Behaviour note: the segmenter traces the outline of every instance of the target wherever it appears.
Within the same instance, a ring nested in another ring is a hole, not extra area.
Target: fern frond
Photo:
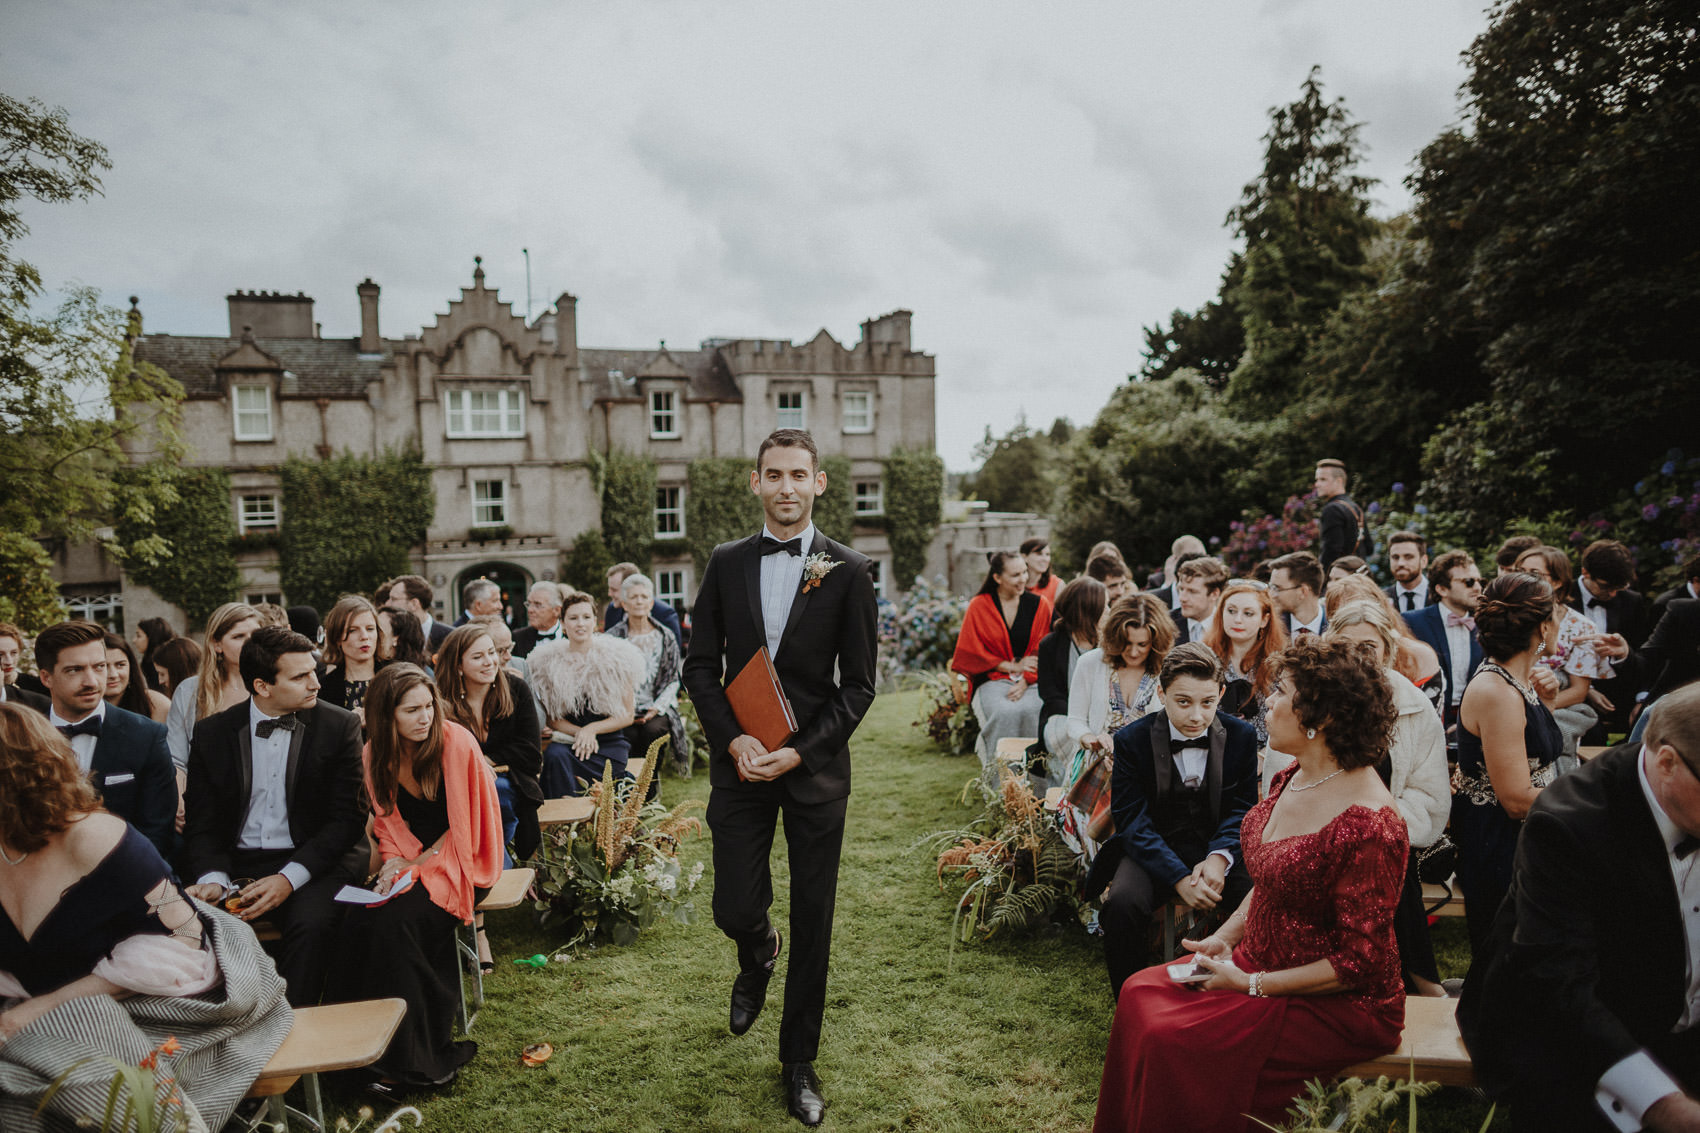
[[[988,939],[1003,931],[1017,932],[1033,928],[1049,916],[1062,896],[1061,891],[1051,885],[1033,884],[1022,888],[1004,897],[997,904],[987,921],[986,935]]]

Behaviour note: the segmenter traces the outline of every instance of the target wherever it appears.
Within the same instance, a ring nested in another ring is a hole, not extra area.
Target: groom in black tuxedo
[[[777,819],[783,815],[791,877],[789,929],[792,943],[779,1041],[787,1108],[806,1125],[819,1125],[825,1109],[814,1067],[822,1025],[837,877],[850,784],[849,740],[875,696],[876,612],[871,560],[817,532],[811,521],[813,501],[827,488],[815,443],[807,431],[782,428],[763,440],[750,484],[765,512],[764,532],[716,547],[705,570],[693,610],[693,632],[682,675],[711,747],[711,792],[707,816],[713,836],[715,924],[736,943],[740,972],[733,985],[729,1026],[735,1035],[749,1030],[761,1010],[783,939],[767,918],[773,896],[769,860]],[[766,645],[799,728],[785,746],[771,752],[740,726],[723,690]]]
[[[1479,1077],[1491,1095],[1508,1097],[1516,1130],[1689,1129],[1700,1125],[1700,969],[1692,960],[1700,948],[1700,873],[1693,854],[1700,837],[1700,684],[1668,694],[1652,708],[1644,743],[1617,746],[1545,788],[1529,812],[1518,844],[1511,887],[1498,912],[1488,949],[1473,962],[1458,1010],[1459,1024]]]

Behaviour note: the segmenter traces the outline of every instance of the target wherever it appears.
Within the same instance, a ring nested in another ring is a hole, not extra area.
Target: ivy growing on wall
[[[416,444],[400,451],[388,450],[376,458],[345,453],[327,461],[291,458],[282,469],[281,585],[288,599],[326,612],[343,593],[370,593],[384,580],[410,571],[410,548],[423,542],[434,514],[435,500],[429,471]]]
[[[575,588],[600,597],[605,589],[608,569],[617,561],[610,552],[601,530],[593,528],[579,534],[563,561],[562,578]]]
[[[688,466],[685,500],[687,542],[699,573],[706,568],[709,555],[718,544],[753,534],[760,528],[764,518],[759,500],[749,489],[750,461],[741,457],[699,459]]]
[[[884,494],[885,525],[893,556],[893,580],[898,589],[907,590],[914,579],[924,571],[928,546],[942,518],[942,499],[945,471],[942,459],[931,450],[897,449],[888,456],[885,463]]]
[[[121,522],[118,533],[124,546],[151,535],[165,541],[166,550],[149,561],[138,558],[126,564],[129,576],[184,611],[192,628],[200,626],[216,607],[237,597],[242,582],[231,541],[237,536],[232,512],[230,479],[224,470],[215,468],[175,468],[164,478],[176,498],[174,504],[156,509],[145,526],[139,522]]]
[[[814,503],[813,520],[817,528],[828,537],[847,545],[851,542],[855,522],[850,458],[840,455],[828,455],[821,458],[821,470],[827,474],[827,489]]]
[[[607,456],[601,470],[601,533],[610,562],[626,561],[647,564],[654,535],[654,513],[657,482],[656,464],[649,457],[616,450]]]

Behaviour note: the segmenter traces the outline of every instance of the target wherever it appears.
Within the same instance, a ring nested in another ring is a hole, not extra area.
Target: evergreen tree
[[[1143,328],[1146,343],[1144,359],[1137,377],[1148,380],[1163,379],[1183,370],[1196,371],[1213,391],[1221,392],[1244,354],[1245,332],[1239,308],[1230,298],[1244,282],[1244,259],[1236,251],[1223,275],[1217,295],[1195,312],[1172,311],[1167,327],[1160,324]]]

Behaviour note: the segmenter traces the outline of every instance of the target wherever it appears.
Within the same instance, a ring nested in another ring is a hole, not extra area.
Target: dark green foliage
[[[36,99],[21,101],[0,93],[0,322],[6,339],[13,337],[12,319],[28,321],[27,304],[41,289],[40,272],[32,265],[12,258],[12,245],[29,231],[18,206],[25,196],[47,204],[84,200],[101,192],[101,173],[112,168],[106,147],[72,132],[64,109],[48,107]]]
[[[1700,216],[1693,204],[1700,176],[1700,43],[1693,4],[1677,1],[1570,0],[1562,4],[1516,1],[1496,7],[1490,28],[1471,46],[1465,122],[1426,148],[1412,184],[1418,194],[1417,227],[1432,252],[1424,273],[1431,325],[1451,334],[1463,327],[1492,386],[1487,402],[1452,422],[1428,447],[1429,503],[1461,511],[1484,533],[1506,514],[1573,506],[1584,513],[1610,503],[1652,455],[1690,440],[1700,409],[1700,358],[1694,349],[1693,328],[1700,324]]]
[[[827,477],[827,490],[815,500],[812,516],[816,528],[830,538],[848,545],[854,534],[854,502],[850,460],[841,454],[821,457],[820,466]]]
[[[1230,376],[1244,354],[1245,331],[1239,308],[1229,299],[1244,282],[1244,259],[1236,251],[1224,273],[1216,296],[1195,312],[1172,311],[1167,328],[1161,324],[1143,328],[1146,343],[1144,360],[1137,376],[1143,379],[1162,379],[1188,369],[1198,372],[1209,387],[1216,392],[1225,391]]]
[[[885,468],[885,524],[893,558],[893,579],[889,580],[896,589],[905,590],[925,570],[927,549],[942,518],[942,501],[945,473],[943,460],[932,450],[896,449],[887,458]]]
[[[430,475],[416,446],[397,452],[389,449],[380,457],[365,457],[347,453],[322,462],[293,457],[282,468],[281,584],[290,601],[325,611],[344,593],[370,594],[382,581],[410,571],[410,549],[424,542],[436,505]]]
[[[751,464],[747,459],[735,457],[694,460],[688,467],[685,503],[687,540],[700,577],[715,546],[751,535],[761,528],[763,517],[761,504],[749,487]]]
[[[562,577],[575,588],[596,595],[601,595],[607,584],[607,573],[617,560],[610,553],[600,530],[593,528],[578,534],[564,560]]]
[[[603,469],[601,493],[602,533],[611,560],[647,564],[654,535],[654,512],[657,482],[656,466],[651,458],[616,450],[608,456]]]
[[[1054,512],[1063,475],[1063,447],[1075,431],[1066,419],[1057,419],[1047,433],[1029,429],[1024,417],[1002,437],[994,437],[989,427],[973,452],[981,467],[961,485],[964,497],[984,500],[993,511],[1030,512],[1048,515]]]
[[[143,529],[133,522],[120,527],[119,536],[122,543],[131,544],[151,535],[164,539],[169,549],[151,564],[134,562],[129,567],[129,575],[184,611],[192,626],[199,626],[216,607],[238,597],[242,580],[231,544],[236,535],[231,506],[231,487],[228,474],[220,468],[174,468],[168,477],[177,502],[159,511]]]
[[[1020,888],[996,902],[986,920],[985,937],[990,939],[1004,933],[1016,933],[1033,929],[1047,922],[1053,912],[1066,896],[1063,890],[1049,884],[1035,883]]]
[[[0,530],[0,620],[12,622],[30,634],[63,618],[63,611],[52,575],[53,561],[39,541],[11,531]]]

